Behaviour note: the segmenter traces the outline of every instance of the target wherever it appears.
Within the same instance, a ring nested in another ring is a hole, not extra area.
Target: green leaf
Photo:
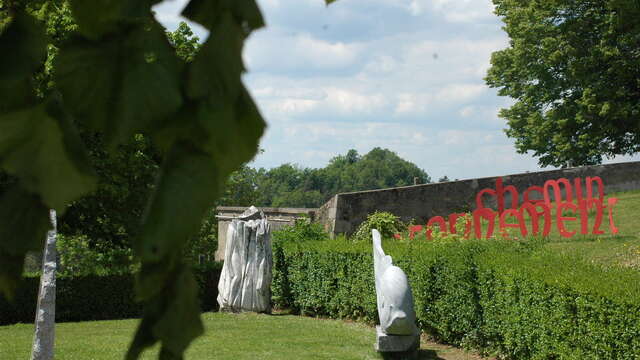
[[[123,24],[136,24],[144,23],[149,17],[151,13],[150,11],[151,1],[138,0],[134,1],[128,0],[70,0],[70,4],[74,18],[79,27],[79,32],[88,38],[96,40],[109,33],[117,32],[121,29]]]
[[[180,269],[179,277],[173,280],[173,283],[168,294],[162,294],[160,298],[168,300],[167,309],[164,314],[154,326],[153,332],[155,336],[162,340],[162,351],[172,355],[176,358],[182,358],[181,355],[192,340],[204,333],[204,328],[200,319],[200,306],[198,298],[198,285],[193,275],[188,267],[183,265]]]
[[[220,22],[213,28],[211,36],[201,48],[192,63],[188,64],[186,89],[188,97],[195,99],[211,96],[219,98],[223,101],[227,101],[235,99],[240,89],[241,74],[245,70],[242,60],[242,50],[244,39],[241,27],[233,21],[231,13],[227,11],[220,16]]]
[[[220,17],[224,12],[231,11],[232,4],[232,0],[191,0],[182,12],[182,16],[203,26],[210,30],[212,30],[220,21]]]
[[[260,138],[264,132],[266,125],[254,102],[245,87],[240,82],[240,91],[236,100],[226,103],[217,98],[213,97],[185,106],[179,116],[170,124],[156,135],[155,139],[163,149],[167,149],[176,141],[180,139],[188,139],[202,151],[208,154],[224,177],[239,168],[240,165],[251,160],[257,152]]]
[[[244,24],[251,30],[256,30],[265,26],[265,23],[260,10],[257,4],[254,0],[246,0],[242,1],[234,1],[234,12],[235,16],[241,20],[239,23]]]
[[[115,77],[120,69],[120,44],[118,38],[106,39],[99,43],[80,38],[75,38],[61,48],[56,59],[56,83],[63,96],[65,104],[80,122],[93,129],[105,132],[111,119],[111,115],[115,110],[112,98],[117,91],[117,81]]]
[[[95,182],[79,138],[69,120],[54,101],[46,105],[42,104],[37,107],[16,111],[0,116],[0,165],[10,173],[18,177],[23,187],[27,190],[41,195],[44,203],[62,213],[69,202],[88,192],[94,188]]]
[[[258,150],[259,140],[263,133],[266,125],[257,108],[246,89],[241,85],[241,91],[233,107],[226,106],[215,99],[210,99],[202,103],[196,116],[201,133],[206,135],[206,139],[201,147],[212,156],[220,167],[229,172],[236,170],[240,164],[250,161]]]
[[[158,341],[163,342],[159,359],[183,359],[182,354],[192,341],[205,332],[200,317],[200,308],[198,298],[198,285],[188,267],[184,265],[179,265],[171,273],[169,280],[161,292],[145,303],[145,311],[141,322],[126,357],[127,360],[136,360],[143,350]]]
[[[36,104],[38,101],[32,82],[29,78],[22,78],[24,79],[0,81],[0,114],[19,109]]]
[[[39,197],[17,185],[6,190],[0,201],[0,292],[4,293],[7,298],[11,299],[22,275],[25,254],[29,251],[36,251],[41,250],[46,238],[46,233],[49,227],[49,212],[47,208],[41,201]]]
[[[0,113],[13,110],[33,104],[37,101],[30,79],[39,67],[43,65],[46,56],[47,39],[43,29],[34,18],[19,11],[5,30],[0,35],[0,78]]]
[[[208,154],[199,150],[192,145],[187,143],[179,142],[174,145],[167,155],[161,171],[157,185],[142,225],[141,234],[134,242],[136,252],[143,262],[159,262],[169,254],[178,250],[188,237],[198,230],[202,217],[218,195],[224,179],[227,174],[221,174],[217,166]],[[144,293],[138,295],[145,299],[150,294]]]
[[[0,73],[0,77],[3,81],[19,79],[30,76],[41,66],[45,59],[47,54],[47,39],[43,29],[34,18],[22,12],[18,12],[15,16],[10,24],[0,36]]]
[[[57,63],[57,84],[63,95],[65,104],[79,120],[95,130],[106,134],[108,144],[113,145],[130,139],[133,134],[147,131],[178,110],[182,104],[180,85],[181,63],[168,41],[160,25],[153,21],[146,25],[137,27],[122,37],[118,36],[100,41],[93,41],[77,38],[61,48]]]
[[[244,34],[247,35],[253,30],[263,27],[265,24],[259,8],[254,0],[191,0],[182,13],[183,16],[202,25],[210,30],[216,28],[225,12],[229,11],[233,14],[236,23],[246,29]]]

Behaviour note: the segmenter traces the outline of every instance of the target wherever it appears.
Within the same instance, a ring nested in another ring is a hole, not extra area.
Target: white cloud
[[[329,117],[339,115],[346,117],[350,117],[371,114],[385,107],[388,103],[383,95],[374,93],[370,94],[360,93],[349,89],[328,87],[316,89],[308,88],[290,88],[283,91],[268,87],[260,88],[253,92],[260,104],[266,108],[266,114],[274,118],[278,118],[304,115],[316,111],[319,118],[325,115]]]
[[[417,115],[427,113],[431,108],[436,107],[440,108],[449,104],[463,104],[474,99],[488,89],[486,86],[477,84],[450,84],[440,89],[436,89],[430,93],[404,93],[398,94],[395,110],[395,115]]]
[[[339,41],[326,41],[305,33],[299,34],[289,34],[277,32],[269,32],[263,31],[255,34],[248,40],[245,53],[245,60],[250,70],[255,71],[286,72],[322,70],[337,70],[354,65],[358,61],[362,45],[355,43],[347,43]]]
[[[451,84],[446,86],[442,89],[438,91],[435,97],[435,100],[441,102],[463,102],[468,101],[478,96],[489,89],[486,85],[474,84]]]
[[[475,111],[475,107],[471,106],[466,106],[459,111],[460,116],[464,118],[467,118],[471,116]]]
[[[414,16],[418,16],[423,14],[428,11],[434,11],[439,15],[444,17],[447,21],[455,23],[461,22],[466,23],[491,18],[493,14],[494,7],[490,0],[411,0],[408,6],[408,11]]]
[[[337,88],[327,89],[328,95],[327,102],[329,106],[340,112],[347,113],[357,112],[362,113],[370,113],[374,112],[387,104],[385,97],[379,94],[363,94],[352,91]]]
[[[273,103],[270,106],[270,110],[274,112],[290,115],[293,115],[307,112],[316,108],[319,104],[319,102],[314,100],[300,99],[290,98],[286,98]]]
[[[397,69],[398,65],[397,60],[393,57],[387,54],[381,54],[375,56],[372,61],[368,62],[363,68],[364,72],[372,74],[378,74],[382,75],[386,74],[390,74]]]

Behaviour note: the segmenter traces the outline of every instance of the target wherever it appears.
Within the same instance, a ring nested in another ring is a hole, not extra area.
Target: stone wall
[[[476,193],[485,188],[495,189],[497,178],[502,177],[505,186],[514,185],[522,198],[523,192],[531,186],[542,186],[547,180],[565,178],[571,181],[575,178],[585,178],[589,176],[599,176],[603,180],[606,193],[640,189],[640,161],[614,164],[581,167],[465,180],[358,192],[346,193],[336,195],[318,210],[316,218],[332,236],[339,234],[352,234],[360,223],[366,219],[367,215],[376,211],[387,211],[399,216],[404,221],[414,220],[416,224],[424,224],[432,216],[446,216],[454,212],[465,212],[474,210]],[[496,208],[495,197],[484,196],[485,206]],[[508,192],[505,196],[505,204],[510,204],[510,195]]]
[[[281,227],[294,224],[295,219],[305,217],[311,221],[315,220],[318,209],[312,208],[260,208],[266,215],[271,227],[271,231],[277,230]],[[215,261],[222,261],[224,258],[227,234],[227,228],[232,219],[237,217],[247,209],[246,207],[234,207],[220,206],[216,208],[218,220],[218,247],[215,256]]]

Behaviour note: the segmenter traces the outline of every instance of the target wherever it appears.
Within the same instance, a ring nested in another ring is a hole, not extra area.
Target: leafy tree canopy
[[[388,149],[375,148],[361,157],[356,150],[350,150],[344,155],[339,155],[333,158],[326,167],[318,169],[301,168],[290,164],[285,164],[267,171],[262,168],[258,173],[257,188],[260,195],[256,203],[261,206],[318,207],[334,195],[343,192],[357,191],[427,183],[432,181],[425,171],[419,168],[414,164],[403,159]]]
[[[508,121],[507,135],[515,139],[516,148],[521,153],[532,152],[543,166],[560,166],[598,164],[605,158],[621,154],[633,154],[640,151],[640,20],[640,2],[636,0],[564,0],[544,1],[494,0],[496,14],[502,18],[505,30],[510,38],[509,48],[493,53],[486,81],[489,86],[498,88],[500,95],[513,97],[517,101],[509,108],[501,110],[500,115]]]

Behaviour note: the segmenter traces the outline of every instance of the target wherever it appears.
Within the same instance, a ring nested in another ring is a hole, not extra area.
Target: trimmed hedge
[[[635,269],[605,268],[545,250],[541,242],[511,242],[496,240],[478,240],[400,243],[387,240],[384,248],[394,259],[394,263],[406,271],[413,290],[419,327],[444,342],[469,347],[515,359],[544,359],[557,358],[580,359],[636,359],[640,357],[640,273]],[[371,246],[367,243],[349,243],[343,239],[320,242],[296,243],[275,242],[274,249],[275,269],[272,298],[277,306],[292,309],[305,314],[365,320],[374,323],[377,317]]]
[[[121,319],[140,317],[142,313],[142,306],[134,300],[134,293],[133,289],[134,279],[133,275],[110,275],[104,276],[91,275],[79,277],[58,277],[56,281],[56,322]],[[15,301],[9,303],[0,295],[0,325],[34,322],[40,277],[29,277],[23,280],[16,293]],[[200,288],[201,307],[203,311],[209,311],[217,308],[217,287],[221,269],[221,262],[209,266],[194,268],[194,274]]]

